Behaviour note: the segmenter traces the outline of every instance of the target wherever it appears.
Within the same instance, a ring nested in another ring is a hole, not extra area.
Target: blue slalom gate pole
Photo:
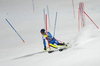
[[[56,11],[55,23],[54,28],[54,32],[53,37],[55,37],[55,30],[56,28],[57,16],[58,13]]]
[[[33,4],[33,11],[35,11],[34,4],[34,0],[32,0]]]
[[[24,43],[26,42],[23,40],[23,39],[15,29],[10,23],[7,19],[5,19],[12,28],[14,30]]]
[[[49,28],[50,26],[50,19],[49,12],[49,8],[47,4],[47,11],[49,23]]]
[[[45,15],[45,9],[43,9],[44,19],[44,27],[46,30],[46,26]]]

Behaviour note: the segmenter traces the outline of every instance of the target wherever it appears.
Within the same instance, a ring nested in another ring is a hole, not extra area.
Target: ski
[[[50,53],[55,52],[52,50],[50,51],[47,52]]]
[[[60,52],[68,48],[62,48],[60,49],[48,51],[48,53],[52,53],[57,51],[61,51]]]
[[[61,48],[54,50],[48,51],[48,53],[52,53],[58,51],[62,52],[62,51],[67,49],[71,47],[71,45],[68,45],[68,47]]]

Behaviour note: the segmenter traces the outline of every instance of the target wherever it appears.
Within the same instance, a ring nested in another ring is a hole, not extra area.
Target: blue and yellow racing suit
[[[46,41],[44,40],[47,40],[47,36],[48,34],[49,44],[50,46],[56,48],[58,47],[56,46],[57,45],[59,44],[59,42],[53,37],[52,36],[50,32],[47,32],[47,35],[44,35],[42,36],[44,47],[46,47]],[[54,43],[55,44],[57,44],[55,46]]]

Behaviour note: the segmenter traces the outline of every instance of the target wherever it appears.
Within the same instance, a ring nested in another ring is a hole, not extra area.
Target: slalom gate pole
[[[74,5],[74,1],[72,0],[73,9],[74,19],[75,17],[75,10]]]
[[[55,30],[56,28],[57,16],[58,13],[56,11],[55,23],[54,28],[54,32],[53,37],[55,37]]]
[[[81,20],[81,29],[83,25],[83,15],[82,11],[83,13],[82,3],[80,3],[80,8]]]
[[[84,11],[85,11],[84,3],[82,1],[83,5],[82,3],[83,7],[83,13],[84,23],[83,28],[86,24],[85,17]]]
[[[80,32],[80,8],[79,6],[78,17],[78,29]]]
[[[46,24],[45,13],[45,9],[43,9],[44,19],[44,27],[46,30]]]
[[[23,39],[15,29],[10,23],[7,19],[5,19],[12,28],[14,30],[24,43],[26,42],[23,40]]]
[[[85,26],[85,16],[83,12],[85,11],[84,8],[84,4],[85,3],[81,2],[79,3],[79,7],[78,11],[79,9],[78,14],[78,30],[81,31],[79,30]],[[81,27],[80,25],[81,23]],[[81,22],[80,23],[80,21],[81,21]]]
[[[50,19],[49,12],[49,8],[47,4],[47,11],[49,23],[49,28],[50,26]]]
[[[84,27],[85,26],[84,15],[83,10],[84,12],[84,3],[82,2],[80,3],[80,7],[81,19],[81,27]]]
[[[85,12],[84,7],[84,3],[82,1],[82,27],[86,26],[85,25],[85,21],[84,10]]]
[[[79,8],[80,6],[80,10],[81,22],[81,28],[83,25],[83,17],[82,10],[83,12],[82,3],[80,1]]]
[[[92,21],[95,26],[99,29],[99,28],[94,22],[87,14],[84,10],[84,14]]]
[[[46,30],[47,40],[49,48],[50,52],[51,51],[50,44],[49,46],[49,41],[47,33],[47,14],[45,15],[46,25]]]
[[[33,4],[33,11],[35,11],[34,4],[34,0],[32,0]]]

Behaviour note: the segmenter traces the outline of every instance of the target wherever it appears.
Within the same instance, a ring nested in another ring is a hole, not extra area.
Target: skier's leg
[[[53,44],[49,44],[50,46],[56,49],[57,49],[57,46]]]
[[[59,43],[56,39],[55,42],[58,46],[63,46],[67,47],[68,46],[64,43]]]
[[[49,41],[49,45],[54,48],[57,49],[57,46],[53,44],[56,42],[54,40],[50,40],[52,41]]]
[[[67,47],[67,45],[63,43],[58,43],[58,46],[63,46]]]

